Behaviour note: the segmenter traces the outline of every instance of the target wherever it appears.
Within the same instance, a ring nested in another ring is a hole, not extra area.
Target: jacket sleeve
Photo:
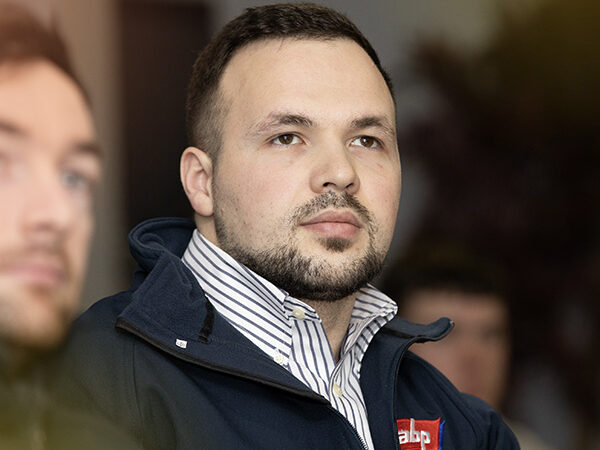
[[[478,415],[484,425],[486,432],[486,445],[483,447],[487,450],[520,450],[520,446],[515,436],[497,412],[486,403],[476,397],[466,394],[462,394],[464,400]]]

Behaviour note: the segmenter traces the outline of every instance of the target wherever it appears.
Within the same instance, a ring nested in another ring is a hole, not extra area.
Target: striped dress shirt
[[[209,300],[220,314],[247,338],[277,363],[284,367],[312,390],[329,400],[330,404],[351,423],[367,448],[374,449],[367,419],[367,412],[359,382],[362,359],[371,340],[378,330],[395,316],[397,309],[396,303],[369,284],[358,292],[346,336],[342,344],[339,362],[335,362],[323,325],[315,310],[303,302],[290,296],[284,291],[250,270],[210,242],[195,230],[182,260],[194,274]]]

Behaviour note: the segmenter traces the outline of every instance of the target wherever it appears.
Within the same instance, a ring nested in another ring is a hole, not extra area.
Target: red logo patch
[[[441,422],[441,418],[434,420],[416,420],[412,419],[397,419],[398,434],[401,450],[442,450],[442,442],[443,428],[445,422]]]

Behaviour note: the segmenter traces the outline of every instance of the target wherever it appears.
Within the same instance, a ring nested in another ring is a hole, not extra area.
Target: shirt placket
[[[295,363],[292,367],[292,374],[301,379],[313,390],[326,398],[329,398],[329,379],[335,365],[329,344],[321,322],[314,310],[294,303],[288,306],[290,323],[292,328],[292,342]]]

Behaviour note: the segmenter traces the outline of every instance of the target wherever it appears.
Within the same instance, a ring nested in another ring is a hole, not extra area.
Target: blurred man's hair
[[[506,281],[500,266],[490,258],[449,242],[432,241],[426,244],[418,244],[409,249],[404,256],[391,265],[386,271],[386,275],[382,282],[382,289],[396,301],[401,309],[405,300],[418,291],[429,290],[488,295],[498,297],[508,307],[509,296]]]
[[[245,9],[244,13],[227,24],[197,57],[188,89],[186,121],[189,143],[207,152],[214,161],[221,144],[221,127],[224,105],[218,91],[219,82],[226,67],[236,51],[254,42],[280,38],[307,39],[325,41],[337,39],[347,39],[355,42],[364,49],[380,72],[393,96],[392,87],[390,78],[381,65],[376,52],[366,38],[346,16],[328,8],[310,3],[278,4]]]
[[[9,64],[22,64],[40,60],[45,60],[53,64],[60,69],[85,93],[82,85],[72,69],[65,43],[54,28],[46,27],[32,15],[30,11],[13,3],[0,1],[0,67]]]

